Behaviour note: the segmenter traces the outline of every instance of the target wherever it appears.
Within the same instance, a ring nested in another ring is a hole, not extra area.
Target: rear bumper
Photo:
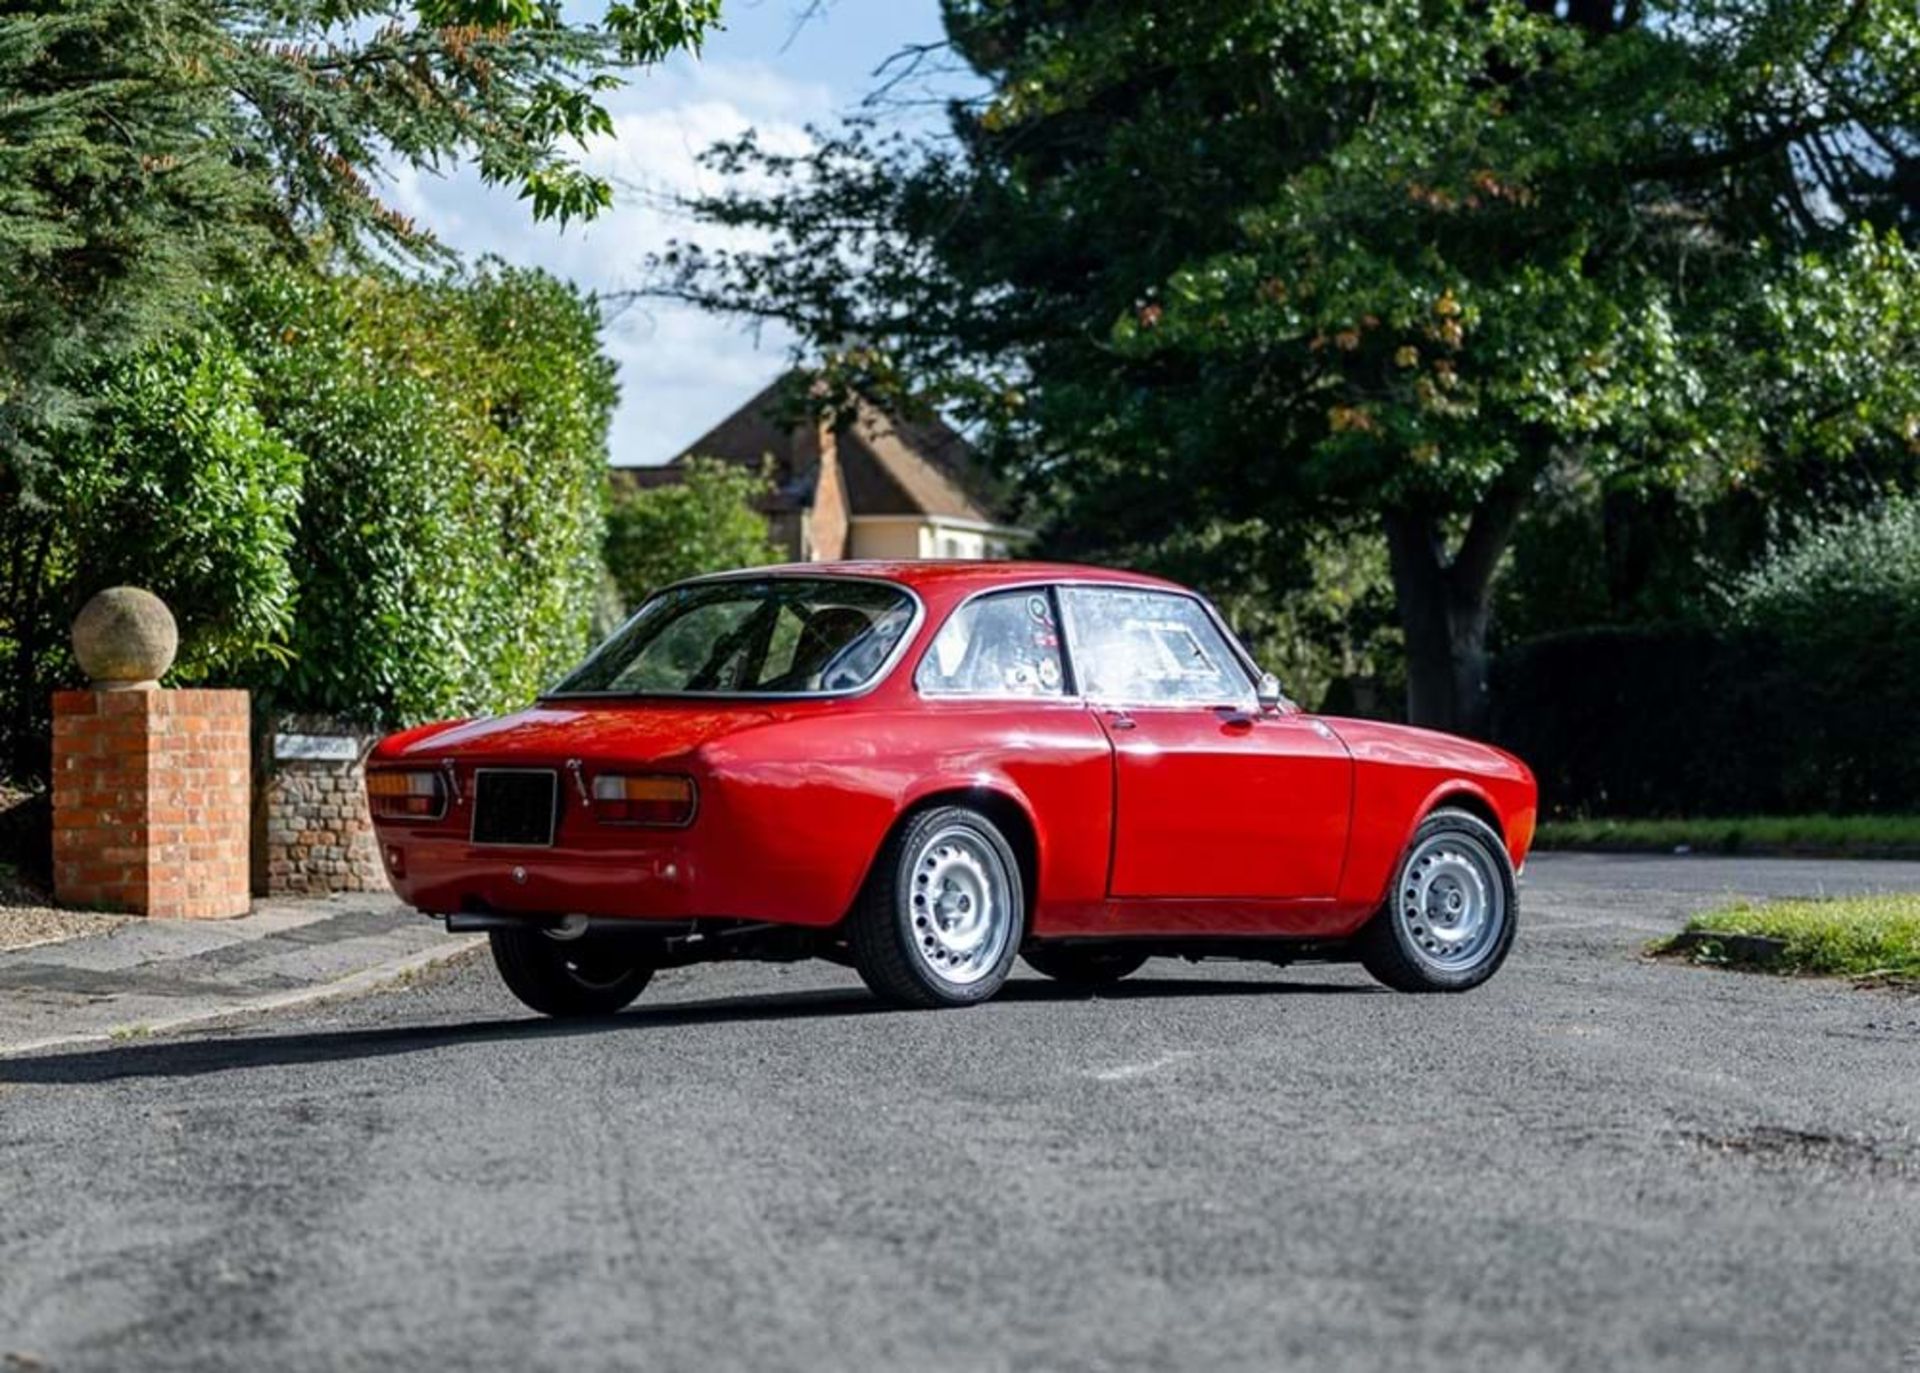
[[[644,850],[595,853],[551,848],[477,847],[457,839],[383,833],[380,845],[391,883],[402,900],[430,915],[488,911],[534,915],[576,913],[644,920],[677,920],[718,913],[700,910],[695,899],[699,875],[694,855],[681,845],[664,844]]]

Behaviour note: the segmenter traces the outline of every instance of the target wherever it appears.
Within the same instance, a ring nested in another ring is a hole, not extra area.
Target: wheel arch
[[[1503,817],[1490,798],[1465,782],[1453,782],[1443,785],[1421,810],[1408,837],[1435,812],[1441,809],[1455,809],[1464,811],[1487,823],[1505,846],[1508,837]]]
[[[1015,854],[1021,880],[1023,903],[1029,922],[1037,906],[1040,875],[1042,867],[1038,829],[1028,806],[1011,791],[985,782],[940,787],[918,795],[901,808],[867,860],[867,866],[848,909],[850,914],[872,879],[875,866],[895,838],[917,816],[937,807],[950,805],[963,806],[980,812],[1000,830]]]

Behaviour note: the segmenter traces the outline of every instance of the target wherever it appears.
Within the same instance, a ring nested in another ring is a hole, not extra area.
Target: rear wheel
[[[1068,986],[1091,989],[1111,985],[1139,970],[1147,961],[1147,954],[1120,948],[1068,945],[1031,949],[1023,955],[1028,965],[1049,978]]]
[[[1017,861],[1006,839],[990,820],[970,808],[947,805],[915,815],[888,843],[849,922],[849,941],[856,968],[875,994],[898,1005],[932,1008],[971,1005],[991,997],[1006,980],[1021,943],[1025,924],[1024,895]]]
[[[592,938],[557,939],[540,929],[494,930],[488,935],[495,965],[509,990],[526,1006],[548,1016],[561,1018],[610,1015],[630,1004],[647,985],[655,969],[623,941]]]
[[[1360,936],[1360,957],[1367,970],[1388,987],[1408,992],[1463,991],[1485,982],[1500,966],[1510,949],[1517,923],[1517,895],[1512,865],[1498,834],[1479,817],[1458,809],[1435,810],[1419,827],[1400,862],[1388,899]]]

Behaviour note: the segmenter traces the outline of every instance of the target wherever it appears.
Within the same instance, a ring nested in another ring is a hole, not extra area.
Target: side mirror
[[[1258,681],[1256,691],[1258,704],[1262,710],[1277,710],[1285,699],[1281,684],[1277,676],[1269,672],[1263,672]]]

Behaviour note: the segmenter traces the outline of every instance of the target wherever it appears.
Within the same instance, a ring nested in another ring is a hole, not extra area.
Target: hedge
[[[612,365],[599,347],[597,309],[574,289],[542,273],[486,262],[472,273],[429,283],[388,277],[273,276],[234,297],[226,310],[259,375],[259,403],[271,426],[305,456],[306,472],[295,553],[300,592],[284,655],[261,655],[240,679],[274,709],[324,713],[381,725],[510,708],[527,702],[581,657],[600,580],[607,436],[615,394]]]
[[[1912,811],[1920,802],[1920,505],[1898,502],[1827,525],[1783,550],[1733,586],[1724,617],[1711,624],[1584,630],[1539,638],[1501,655],[1494,668],[1495,737],[1535,767],[1549,814],[1632,815]]]
[[[250,686],[263,709],[324,713],[379,726],[514,707],[529,700],[582,656],[600,583],[607,433],[616,393],[593,302],[550,275],[489,263],[439,279],[272,270],[218,298],[208,327],[120,364],[100,377],[93,423],[53,449],[52,474],[31,506],[0,479],[0,777],[45,778],[48,691],[80,680],[64,641],[73,614],[94,591],[122,581],[146,586],[168,600],[182,626],[182,651],[170,683]]]

